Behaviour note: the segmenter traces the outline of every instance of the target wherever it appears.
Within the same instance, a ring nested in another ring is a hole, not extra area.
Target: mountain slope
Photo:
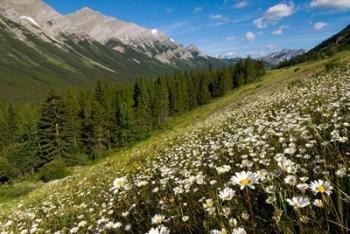
[[[181,60],[186,60],[198,57],[207,58],[207,56],[202,53],[192,45],[186,48],[178,44],[173,40],[167,37],[163,34],[154,29],[152,30],[147,29],[135,24],[124,22],[113,17],[106,16],[100,13],[87,8],[84,8],[74,13],[64,17],[72,22],[71,23],[75,25],[85,33],[96,40],[103,44],[108,44],[109,41],[119,41],[123,44],[131,47],[140,52],[145,54],[150,57],[154,57],[162,62],[171,63]],[[120,49],[120,47],[112,47],[115,49]]]
[[[312,52],[325,52],[333,47],[340,51],[344,49],[349,49],[350,47],[350,25],[349,25],[341,31],[330,38],[324,41],[309,51]]]
[[[50,88],[65,89],[67,86],[85,88],[93,86],[97,79],[103,79],[115,81],[131,81],[140,76],[149,76],[152,74],[160,74],[166,71],[171,71],[171,67],[152,59],[131,49],[127,48],[127,56],[110,49],[97,42],[86,39],[80,39],[76,41],[70,36],[62,36],[62,42],[58,44],[53,41],[49,42],[42,40],[24,27],[6,19],[0,17],[0,50],[2,55],[0,59],[0,75],[1,98],[12,99],[36,99],[45,93]]]
[[[124,232],[125,228],[137,233],[146,233],[152,228],[164,226],[179,233],[185,233],[189,230],[194,233],[217,233],[232,229],[242,234],[244,229],[249,233],[260,232],[264,233],[303,230],[307,233],[322,233],[326,230],[346,231],[338,224],[338,210],[345,213],[350,204],[342,197],[350,192],[348,184],[348,158],[344,149],[348,148],[348,142],[341,143],[338,134],[330,134],[336,132],[349,137],[347,118],[344,110],[349,102],[349,88],[350,72],[334,73],[315,77],[307,76],[323,66],[306,64],[299,66],[300,70],[284,69],[271,71],[261,83],[244,87],[234,94],[197,110],[178,120],[181,125],[117,154],[95,166],[77,169],[77,173],[66,179],[45,185],[22,200],[13,201],[13,210],[0,212],[0,230],[6,232],[18,232],[34,228],[49,232]],[[316,193],[309,184],[320,179],[335,185],[337,189],[328,188],[332,195]],[[304,207],[298,207],[296,202],[287,201],[298,197],[305,198]],[[326,199],[327,204],[321,208],[313,205],[321,199]],[[276,213],[282,210],[289,210],[279,217],[281,222],[275,223]],[[300,216],[301,211],[308,222],[295,222]],[[297,186],[290,180],[291,176],[299,181]],[[344,169],[345,176],[335,176]],[[344,214],[344,224],[350,218]],[[240,171],[248,171],[241,176],[237,175]],[[331,141],[326,148],[321,146]],[[333,204],[340,204],[337,209]],[[328,114],[319,118],[322,113]]]
[[[76,88],[89,88],[99,79],[130,83],[140,77],[150,77],[183,69],[203,68],[209,65],[220,66],[228,64],[224,61],[206,56],[193,46],[185,48],[177,44],[163,35],[130,23],[120,22],[116,19],[107,17],[88,9],[83,9],[78,12],[89,15],[82,17],[88,20],[88,24],[95,31],[95,26],[103,30],[95,34],[87,30],[77,15],[65,16],[61,15],[41,0],[1,0],[0,7],[0,48],[2,56],[0,60],[0,98],[11,100],[38,100],[51,88],[62,90],[69,86]],[[127,35],[134,40],[126,44],[119,35]],[[109,30],[113,30],[111,34],[105,33]],[[110,23],[103,24],[106,19]],[[96,17],[97,23],[93,24]],[[103,35],[100,39],[97,35]]]
[[[297,64],[308,61],[317,60],[334,55],[337,51],[338,52],[346,50],[350,50],[350,25],[346,27],[341,31],[313,48],[306,53],[295,57],[289,61],[285,62],[282,62],[279,66],[279,67],[283,67]]]
[[[277,65],[281,62],[284,61],[288,61],[293,58],[297,56],[301,55],[305,53],[305,50],[301,49],[297,50],[289,49],[281,49],[283,50],[276,51],[270,54],[260,58],[261,59],[269,65],[273,65],[271,66]]]

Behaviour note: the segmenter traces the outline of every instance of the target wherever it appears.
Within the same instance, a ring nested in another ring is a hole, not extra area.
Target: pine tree
[[[54,90],[51,90],[42,106],[41,111],[41,117],[38,124],[39,133],[40,141],[40,160],[43,165],[55,159],[62,159],[68,156],[67,155],[66,142],[64,141],[63,130],[63,124],[65,116],[64,109],[64,105],[61,96],[57,94]]]
[[[207,104],[209,101],[211,97],[211,95],[209,91],[209,83],[210,75],[207,73],[200,73],[199,84],[198,100],[198,104],[200,105]]]
[[[137,131],[139,134],[140,138],[144,137],[146,133],[148,133],[151,128],[151,122],[150,103],[149,96],[147,92],[147,88],[145,83],[144,80],[137,80],[134,86],[133,98],[134,102],[135,119]]]
[[[121,89],[117,91],[115,98],[115,104],[116,112],[115,110],[116,130],[116,141],[118,146],[124,146],[130,143],[134,140],[134,129],[135,131],[134,121],[133,100],[130,91],[126,89]]]
[[[91,156],[93,152],[94,146],[94,142],[93,122],[91,116],[91,112],[92,104],[91,106],[92,99],[89,93],[83,92],[80,93],[79,103],[81,107],[80,111],[79,116],[81,123],[81,131],[80,138],[82,143],[82,147],[85,153],[86,153]]]
[[[71,157],[65,159],[66,161],[70,161],[70,163],[76,163],[79,159],[72,156],[78,156],[80,149],[81,141],[80,137],[81,129],[81,122],[79,116],[80,107],[79,109],[79,103],[76,97],[71,90],[68,90],[65,96],[63,101],[63,105],[64,119],[62,123],[63,124],[62,128],[63,132],[62,135],[64,141],[66,145],[67,152]]]
[[[167,85],[166,81],[164,77],[160,77],[155,81],[154,86],[154,92],[152,104],[152,115],[153,123],[154,127],[158,127],[165,121],[169,114],[169,94]]]
[[[253,60],[249,57],[245,60],[246,75],[245,80],[245,84],[246,84],[252,81],[256,80],[257,75],[256,74],[255,65]]]

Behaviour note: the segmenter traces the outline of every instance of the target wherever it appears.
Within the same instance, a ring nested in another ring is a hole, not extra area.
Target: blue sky
[[[296,1],[252,0],[130,0],[44,0],[62,14],[71,13],[85,6],[101,12],[106,15],[113,16],[121,20],[132,22],[151,29],[157,29],[182,44],[187,45],[193,43],[206,53],[213,56],[224,55],[233,57],[250,55],[256,57],[269,53],[275,50],[284,48],[299,49],[309,49],[330,36],[338,32],[345,27],[350,24],[350,0],[300,0]]]

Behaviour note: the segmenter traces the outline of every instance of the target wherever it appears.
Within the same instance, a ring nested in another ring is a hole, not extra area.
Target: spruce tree
[[[64,110],[64,106],[63,101],[61,96],[57,94],[54,90],[51,90],[48,95],[45,101],[42,105],[41,112],[41,116],[38,124],[40,148],[40,160],[42,165],[47,163],[55,159],[64,159],[67,155],[66,142],[64,141],[63,130],[63,124],[65,116]]]
[[[154,127],[158,127],[165,121],[169,114],[169,94],[167,85],[166,81],[164,77],[160,77],[155,81],[154,86],[154,92],[152,104],[152,109],[153,123]]]
[[[148,133],[151,128],[151,122],[150,103],[149,96],[147,92],[147,88],[145,83],[144,80],[139,79],[141,80],[137,80],[134,86],[133,98],[134,102],[135,120],[138,134],[139,133],[140,138],[144,137],[146,133]]]

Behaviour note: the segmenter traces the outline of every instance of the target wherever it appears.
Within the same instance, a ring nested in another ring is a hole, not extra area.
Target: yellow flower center
[[[251,182],[251,180],[247,178],[240,180],[239,184],[240,182],[240,185],[245,186],[249,185]]]
[[[157,225],[158,224],[162,223],[162,218],[161,217],[157,217],[156,220]]]
[[[320,185],[316,187],[316,191],[321,192],[322,193],[326,191],[326,188],[322,185]]]
[[[213,206],[213,202],[211,201],[207,201],[207,207],[210,208]]]

